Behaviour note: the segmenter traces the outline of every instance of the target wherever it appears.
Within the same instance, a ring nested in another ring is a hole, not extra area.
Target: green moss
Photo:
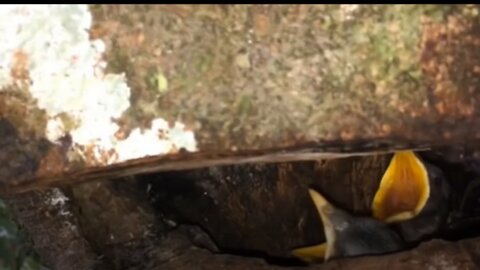
[[[43,267],[38,260],[38,256],[34,253],[28,240],[24,234],[10,218],[7,211],[6,205],[0,200],[0,269],[11,270],[15,270],[19,269],[24,270],[47,270],[47,268]]]
[[[409,108],[411,112],[421,111],[428,102],[425,80],[421,67],[422,16],[443,23],[451,12],[461,12],[475,16],[478,7],[438,5],[360,5],[355,8],[338,5],[288,5],[270,6],[229,5],[220,7],[208,6],[203,10],[185,8],[171,13],[155,6],[141,12],[148,19],[144,24],[145,44],[135,50],[123,49],[136,61],[127,63],[133,72],[127,77],[134,91],[139,91],[138,80],[145,81],[145,66],[156,66],[168,77],[169,90],[155,101],[156,116],[178,120],[201,129],[196,134],[200,146],[216,140],[215,145],[222,149],[230,148],[232,144],[242,145],[246,148],[277,146],[300,137],[309,140],[335,136],[347,129],[357,130],[362,137],[375,136],[382,124],[392,127],[405,124],[397,122]],[[102,13],[128,30],[130,25],[122,22],[114,9]],[[162,52],[162,63],[155,63],[150,56],[154,47]],[[249,59],[248,65],[238,66],[234,61],[241,54]],[[131,9],[120,13],[133,16]],[[153,102],[151,98],[143,98],[144,103]],[[152,91],[141,91],[145,96]],[[115,47],[111,54],[118,53]]]

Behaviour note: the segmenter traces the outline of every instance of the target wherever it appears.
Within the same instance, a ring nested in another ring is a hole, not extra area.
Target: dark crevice
[[[139,191],[148,193],[149,200],[167,234],[173,231],[180,232],[188,238],[191,245],[215,255],[231,255],[240,257],[260,259],[272,266],[285,267],[299,267],[308,265],[290,255],[290,250],[296,247],[312,245],[322,243],[320,225],[320,220],[307,194],[303,194],[315,179],[310,179],[317,168],[311,160],[302,162],[268,163],[257,163],[238,165],[228,165],[182,171],[170,171],[136,176]],[[404,251],[415,249],[423,243],[436,239],[452,242],[480,236],[480,200],[476,199],[480,193],[480,169],[477,165],[477,155],[474,150],[460,149],[435,149],[418,153],[422,160],[440,170],[449,187],[449,196],[445,205],[448,209],[448,214],[443,225],[433,233],[424,236],[414,241],[407,241]],[[320,162],[323,166],[333,166],[346,173],[351,170],[379,169],[379,163],[374,167],[351,165],[342,163]],[[291,223],[292,215],[303,219],[311,226],[301,227],[297,222]],[[336,201],[338,194],[324,194],[328,200]],[[359,162],[364,157],[350,158],[353,162]],[[333,181],[323,187],[327,189],[337,182]],[[361,177],[354,176],[354,181],[361,181]],[[399,232],[399,228],[393,225],[392,229]],[[382,256],[390,253],[384,253],[370,256]],[[367,165],[380,161],[370,161]],[[290,209],[291,205],[298,207]],[[334,178],[336,174],[332,171]]]
[[[295,258],[291,258],[276,256],[272,256],[266,253],[267,252],[248,250],[225,249],[217,254],[225,254],[238,256],[252,258],[257,258],[265,260],[268,264],[273,265],[286,267],[305,266],[306,264],[299,260]]]

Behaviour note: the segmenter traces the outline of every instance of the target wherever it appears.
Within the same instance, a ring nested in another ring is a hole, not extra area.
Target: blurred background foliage
[[[41,265],[37,256],[33,250],[29,239],[22,231],[12,220],[8,213],[7,207],[4,202],[0,199],[0,270],[48,270],[47,268]]]

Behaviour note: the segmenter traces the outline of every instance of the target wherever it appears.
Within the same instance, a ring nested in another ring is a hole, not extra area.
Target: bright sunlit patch
[[[69,200],[61,190],[57,188],[53,188],[48,192],[46,194],[47,199],[47,203],[51,205],[53,207],[59,210],[59,215],[66,216],[72,215],[72,213],[68,210],[68,206],[67,204]]]
[[[17,82],[11,71],[19,68],[17,56],[22,55],[21,67],[27,69],[29,80],[28,90],[37,101],[37,106],[45,110],[49,118],[45,134],[53,143],[66,134],[70,134],[76,149],[90,149],[94,154],[95,162],[103,162],[112,163],[133,158],[169,153],[176,149],[183,148],[190,151],[196,150],[196,144],[192,131],[186,131],[180,122],[173,127],[156,127],[155,120],[151,130],[141,131],[135,128],[124,142],[114,136],[120,127],[112,120],[120,118],[130,105],[130,89],[123,74],[106,74],[104,70],[107,64],[101,58],[106,49],[103,40],[90,40],[88,32],[92,24],[92,17],[87,5],[2,5],[0,12],[1,19],[0,24],[0,90]],[[71,118],[72,126],[64,125],[59,118],[60,113]],[[163,138],[158,135],[159,131],[170,134]],[[166,81],[161,85],[166,87]]]
[[[151,129],[142,131],[138,128],[134,129],[130,134],[127,139],[117,142],[115,148],[118,154],[118,159],[121,161],[135,158],[139,156],[144,156],[155,155],[159,153],[168,153],[172,151],[176,151],[182,148],[188,151],[196,151],[196,144],[192,131],[186,131],[184,125],[177,122],[172,129],[170,128],[168,122],[162,119],[155,119],[152,123]]]

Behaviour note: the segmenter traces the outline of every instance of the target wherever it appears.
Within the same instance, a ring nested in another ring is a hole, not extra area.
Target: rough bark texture
[[[74,144],[68,134],[55,144],[45,138],[47,116],[26,89],[2,89],[0,95],[0,188],[17,220],[31,236],[34,246],[46,264],[55,269],[252,269],[286,269],[290,268],[267,264],[264,260],[223,254],[213,254],[207,250],[253,251],[262,256],[286,256],[291,248],[324,240],[319,220],[307,196],[306,186],[321,189],[333,203],[356,214],[368,214],[371,200],[389,157],[375,156],[275,165],[238,165],[187,171],[182,170],[250,162],[288,161],[334,157],[401,148],[443,147],[441,153],[425,153],[428,159],[437,162],[451,184],[452,196],[449,201],[449,223],[445,227],[456,235],[474,236],[479,223],[479,195],[480,83],[480,7],[476,5],[377,5],[355,6],[333,5],[200,5],[92,5],[94,25],[90,35],[106,42],[108,71],[125,74],[132,91],[130,108],[116,121],[121,129],[119,136],[126,136],[134,128],[148,126],[152,119],[162,117],[172,122],[178,120],[194,131],[199,151],[195,153],[176,152],[107,166],[107,160],[92,160],[89,155],[71,157]],[[480,238],[455,242],[432,240],[412,250],[390,255],[338,260],[304,269],[477,269],[480,265]],[[170,232],[171,222],[189,222],[201,225],[216,243],[201,233]],[[127,175],[152,173],[160,171],[178,171],[155,176],[149,186],[144,183],[116,184],[109,179],[124,182]],[[66,205],[54,200],[56,189],[31,190],[65,184],[102,180],[65,188]],[[168,82],[168,87],[159,88],[159,76]],[[62,115],[65,124],[75,122],[67,115]]]
[[[251,269],[255,270],[272,269],[305,269],[314,270],[347,269],[372,270],[390,269],[394,270],[409,269],[413,270],[434,269],[478,269],[479,265],[480,251],[480,239],[476,238],[455,243],[436,240],[423,244],[412,250],[390,255],[342,259],[337,260],[322,264],[305,267],[286,267],[271,265],[260,259],[249,258],[227,255],[213,255],[206,251],[193,247],[185,248],[183,253],[172,255],[168,259],[159,251],[157,256],[160,266],[152,266],[148,269],[232,269]],[[168,245],[168,240],[164,243]]]
[[[96,269],[228,269],[289,269],[298,264],[289,253],[293,248],[321,243],[325,240],[321,221],[307,193],[307,187],[315,187],[337,206],[354,214],[369,215],[371,202],[391,154],[373,156],[291,163],[237,165],[221,166],[194,170],[154,174],[111,180],[102,180],[71,186],[63,192],[68,203],[52,200],[51,188],[46,194],[30,192],[14,196],[9,202],[18,219],[34,241],[34,245],[47,265],[54,269],[72,268],[87,269],[95,264]],[[446,181],[453,184],[449,191],[453,196],[435,202],[436,207],[448,208],[448,217],[441,217],[441,226],[437,227],[433,221],[439,211],[422,216],[413,223],[415,232],[427,229],[433,224],[434,236],[455,239],[478,236],[479,217],[478,210],[478,174],[472,165],[476,159],[466,152],[450,153],[440,151],[421,154],[427,162],[441,167]],[[459,243],[434,240],[428,235],[420,240],[428,241],[412,251],[383,256],[340,260],[320,265],[310,266],[304,269],[346,269],[355,265],[361,269],[378,269],[370,267],[410,267],[420,269],[429,263],[441,270],[453,265],[472,270],[476,262],[474,250],[480,242],[478,238]],[[34,204],[40,209],[56,207],[56,212],[46,216],[34,211]],[[432,187],[432,197],[442,195]],[[23,206],[27,201],[30,206],[29,215]],[[67,256],[64,250],[72,250],[72,257]],[[66,226],[65,220],[76,226]],[[69,215],[61,214],[68,210]]]
[[[266,164],[217,167],[206,169],[149,176],[144,177],[152,187],[151,192],[157,209],[178,222],[198,224],[205,228],[222,250],[246,251],[273,256],[284,257],[290,257],[290,251],[295,247],[325,242],[321,223],[306,192],[308,182],[312,181],[312,163],[300,163],[298,164]]]
[[[218,154],[229,156],[240,150],[257,155],[291,147],[310,149],[320,142],[348,142],[387,143],[390,147],[412,145],[477,144],[480,137],[478,105],[479,39],[479,7],[475,5],[388,5],[345,6],[341,5],[264,5],[260,6],[212,5],[193,6],[185,5],[164,6],[93,5],[91,9],[94,19],[91,37],[103,39],[107,47],[106,58],[110,72],[125,72],[128,84],[132,88],[131,106],[118,121],[124,136],[134,127],[147,127],[152,119],[157,117],[184,122],[195,134],[202,162]],[[10,187],[21,182],[53,177],[59,181],[81,169],[105,165],[105,161],[91,161],[88,154],[74,162],[68,156],[68,138],[59,146],[44,147],[46,117],[25,90],[7,89],[0,94],[0,117],[14,126],[17,141],[28,141],[27,145],[17,148],[9,144],[1,144],[1,160],[5,167],[0,172],[1,185]],[[186,169],[182,162],[189,154],[170,158],[181,161],[167,166]],[[168,87],[159,91],[158,76],[168,81]],[[21,167],[27,174],[12,177],[12,173]]]
[[[6,201],[17,222],[21,225],[28,234],[32,241],[34,248],[39,255],[43,263],[54,269],[73,269],[77,270],[90,269],[94,266],[97,261],[97,255],[93,252],[89,243],[83,236],[79,226],[77,217],[71,211],[70,202],[61,200],[64,197],[57,192],[62,192],[58,190],[46,190],[42,192],[32,192],[21,195],[10,196]]]
[[[134,190],[128,179],[124,179],[123,183],[118,184],[129,192],[123,192],[111,182],[107,181],[99,181],[76,186],[72,187],[71,192],[72,201],[76,208],[75,212],[84,236],[89,242],[96,253],[105,256],[103,261],[109,264],[109,268],[124,269],[135,265],[139,267],[143,265],[145,251],[151,242],[156,230],[160,230],[161,226],[155,226],[154,214],[146,199],[145,193],[139,196],[140,190]]]

